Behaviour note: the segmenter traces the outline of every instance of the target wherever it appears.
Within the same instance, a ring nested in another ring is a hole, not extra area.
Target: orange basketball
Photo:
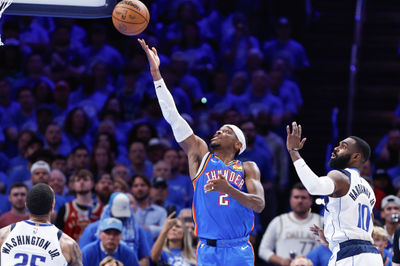
[[[141,1],[137,0],[122,0],[115,6],[112,15],[112,20],[115,27],[118,31],[125,35],[132,36],[139,34],[145,30],[149,22],[150,18],[149,12],[147,8]]]

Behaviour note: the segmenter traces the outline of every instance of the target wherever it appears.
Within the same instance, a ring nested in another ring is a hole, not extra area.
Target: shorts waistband
[[[337,254],[337,258],[336,261],[349,257],[364,253],[373,253],[380,254],[377,248],[373,246],[371,242],[370,241],[360,240],[349,240],[339,244],[340,248],[340,249]]]
[[[245,237],[233,239],[228,239],[224,240],[220,239],[217,240],[213,239],[205,239],[201,238],[200,240],[200,244],[205,244],[209,246],[218,247],[232,247],[246,243],[249,239],[249,237],[247,236]]]

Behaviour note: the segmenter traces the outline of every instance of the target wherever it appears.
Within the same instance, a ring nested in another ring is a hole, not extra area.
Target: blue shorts
[[[253,248],[247,237],[242,238],[226,240],[212,240],[200,239],[197,250],[197,266],[207,265],[213,265],[217,266],[224,265],[235,265],[239,266],[246,265],[254,265],[254,253]]]

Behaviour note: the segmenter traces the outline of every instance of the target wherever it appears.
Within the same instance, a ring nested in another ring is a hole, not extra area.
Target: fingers
[[[158,55],[157,51],[155,47],[152,47],[152,50],[157,57]]]
[[[205,185],[204,188],[205,193],[208,193],[214,191],[214,184],[210,183],[209,183]]]

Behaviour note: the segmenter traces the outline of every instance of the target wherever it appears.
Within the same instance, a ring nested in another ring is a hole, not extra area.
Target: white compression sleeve
[[[307,190],[311,195],[329,195],[334,192],[335,186],[333,180],[327,176],[323,176],[319,177],[310,169],[303,159],[299,159],[293,163],[295,167],[297,173],[301,181]]]
[[[164,117],[166,121],[170,124],[175,138],[177,142],[181,142],[193,134],[193,132],[189,125],[182,117],[179,113],[177,109],[174,101],[172,96],[167,87],[163,79],[161,79],[154,82],[157,97]]]

